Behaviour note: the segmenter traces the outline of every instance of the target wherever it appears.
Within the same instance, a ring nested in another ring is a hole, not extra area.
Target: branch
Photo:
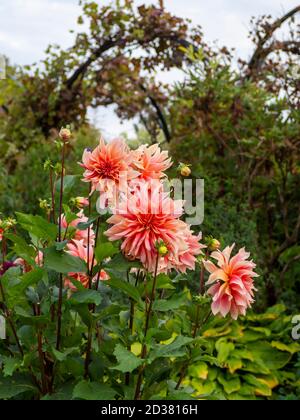
[[[284,278],[285,275],[288,271],[291,265],[299,260],[300,260],[300,255],[297,255],[294,257],[289,261],[288,261],[284,267],[284,268],[280,275],[280,281],[282,285]]]
[[[292,236],[286,239],[285,241],[280,247],[272,258],[269,265],[271,268],[273,265],[284,251],[298,242],[298,240],[300,229],[300,208],[299,210],[299,214],[294,231]]]
[[[84,76],[90,65],[94,63],[98,58],[100,58],[103,53],[108,51],[109,50],[114,47],[122,44],[123,40],[121,38],[117,38],[114,40],[110,39],[106,41],[96,50],[95,50],[87,60],[79,66],[79,67],[67,81],[66,86],[69,90],[73,85],[79,78]]]
[[[258,70],[261,64],[261,61],[265,59],[269,54],[268,49],[264,49],[265,45],[270,39],[276,30],[280,28],[284,23],[295,15],[300,12],[300,6],[297,6],[282,17],[278,19],[267,29],[264,37],[260,41],[254,53],[249,62],[248,67],[248,73],[246,77],[248,79],[250,79],[254,72]]]
[[[160,126],[163,131],[165,138],[167,142],[170,142],[172,138],[169,129],[168,125],[162,110],[156,100],[149,94],[148,93],[146,88],[141,84],[140,83],[140,87],[142,91],[146,94],[150,101],[153,107],[155,108],[159,122]]]

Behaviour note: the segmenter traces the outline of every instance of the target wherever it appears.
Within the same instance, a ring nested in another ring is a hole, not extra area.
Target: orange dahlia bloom
[[[215,284],[208,290],[208,294],[213,297],[212,310],[214,315],[219,313],[225,318],[229,312],[233,319],[237,319],[239,315],[245,315],[247,309],[251,306],[254,301],[254,292],[255,290],[253,278],[259,275],[253,271],[256,266],[254,262],[248,260],[250,253],[247,253],[244,248],[239,250],[238,254],[231,258],[232,251],[235,245],[229,246],[223,251],[215,251],[210,256],[217,261],[217,265],[209,261],[204,262],[206,269],[211,273],[207,284]]]
[[[132,167],[140,173],[140,177],[147,180],[154,179],[160,179],[165,176],[164,172],[172,166],[172,161],[169,157],[167,151],[161,151],[161,150],[158,144],[155,144],[150,146],[144,145],[140,146],[137,150],[132,152],[133,160]]]
[[[196,266],[197,256],[203,254],[202,249],[206,249],[205,245],[201,244],[202,234],[201,232],[198,236],[194,235],[190,228],[187,226],[186,230],[183,233],[183,238],[185,245],[181,250],[178,255],[174,256],[167,254],[162,265],[162,268],[165,263],[166,271],[168,271],[174,268],[178,271],[185,274],[188,270],[195,270]]]
[[[125,197],[114,210],[114,214],[107,222],[113,226],[104,234],[112,241],[122,240],[122,251],[127,258],[140,260],[146,269],[151,272],[155,271],[156,262],[158,257],[157,244],[164,243],[168,249],[167,257],[160,257],[159,264],[159,270],[160,272],[175,268],[183,271],[189,267],[193,267],[194,263],[192,254],[200,252],[200,247],[192,248],[186,243],[187,225],[179,219],[183,211],[183,202],[180,200],[175,201],[170,198],[168,194],[164,192],[162,184],[158,181],[152,181],[151,183],[141,182],[134,192]],[[179,255],[182,256],[182,260],[177,259]],[[190,255],[185,255],[185,252],[190,252]]]
[[[116,139],[107,144],[101,139],[98,148],[97,146],[93,152],[87,149],[84,152],[81,166],[85,169],[83,181],[92,183],[92,191],[98,190],[98,191],[112,194],[113,188],[118,187],[118,188],[122,187],[122,181],[125,177],[129,181],[138,176],[138,173],[130,166],[132,162],[132,156],[123,139]]]

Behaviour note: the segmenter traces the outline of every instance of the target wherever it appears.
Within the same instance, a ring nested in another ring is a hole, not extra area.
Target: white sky
[[[30,64],[43,58],[44,51],[49,44],[58,44],[64,47],[71,46],[74,35],[69,33],[69,29],[76,29],[76,21],[80,11],[77,0],[0,0],[0,53],[8,56],[13,63],[22,64]],[[165,0],[166,8],[179,16],[190,18],[194,24],[200,24],[204,30],[205,38],[209,43],[218,40],[220,44],[236,48],[238,56],[245,58],[249,57],[252,51],[250,42],[247,36],[251,16],[257,16],[263,14],[270,14],[275,17],[279,17],[285,12],[299,4],[299,0],[179,0]],[[107,110],[100,109],[96,115],[92,115],[99,127],[103,128],[104,133],[111,135],[117,135],[120,131],[129,130],[133,126],[129,123],[121,126],[118,120],[113,114],[111,109]],[[136,0],[136,5],[144,3],[151,4],[156,0]],[[97,0],[106,5],[110,0]]]

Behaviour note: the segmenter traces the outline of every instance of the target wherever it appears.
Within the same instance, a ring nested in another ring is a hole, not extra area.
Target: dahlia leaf
[[[66,274],[72,272],[80,273],[84,273],[88,270],[84,261],[76,257],[70,255],[66,253],[58,251],[55,247],[52,247],[44,250],[44,265],[48,270],[52,270],[58,273]]]
[[[114,246],[111,242],[102,242],[96,247],[95,251],[96,259],[98,263],[100,263],[104,260],[112,257],[119,252],[119,249]]]
[[[28,233],[35,236],[40,239],[51,241],[55,241],[57,234],[57,226],[53,224],[46,221],[43,217],[36,215],[28,215],[21,213],[16,213],[18,222]]]
[[[109,286],[122,291],[128,296],[137,302],[139,302],[141,298],[139,293],[137,289],[134,286],[127,282],[118,279],[114,277],[110,277],[112,278],[107,283]],[[108,270],[109,274],[111,273]]]
[[[112,388],[104,384],[100,384],[95,382],[82,381],[76,385],[73,391],[73,399],[89,400],[93,401],[106,400],[114,400],[116,393]]]
[[[136,369],[143,364],[144,361],[125,348],[125,347],[120,344],[118,344],[115,349],[114,354],[119,364],[111,369],[114,370],[120,371],[124,373],[130,373],[134,371]]]
[[[86,290],[88,289],[78,292],[74,293],[71,298],[72,302],[79,303],[83,303],[99,305],[101,304],[102,298],[100,293],[94,290]]]

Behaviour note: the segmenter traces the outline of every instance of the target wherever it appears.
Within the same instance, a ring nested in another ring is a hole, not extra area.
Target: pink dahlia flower
[[[17,258],[14,262],[15,265],[21,267],[24,273],[27,273],[33,270],[33,267],[26,262],[23,258]],[[42,251],[38,251],[38,252],[35,258],[35,264],[39,266],[40,267],[42,267],[44,263],[44,255]]]
[[[5,229],[0,228],[0,242],[3,240],[4,230]]]
[[[165,264],[166,272],[174,268],[179,272],[185,273],[189,270],[195,270],[196,262],[199,255],[203,254],[202,249],[206,249],[206,246],[202,244],[201,245],[202,233],[196,236],[192,232],[188,226],[183,233],[183,238],[185,245],[181,250],[178,255],[174,256],[170,254],[167,254],[162,265],[162,270]]]
[[[91,225],[90,232],[90,234],[88,229],[82,230],[77,229],[75,232],[74,237],[73,239],[77,241],[83,241],[84,245],[88,245],[88,240],[90,241],[90,245],[94,245],[95,237],[95,233]],[[70,227],[72,227],[76,229],[80,223],[84,223],[88,222],[88,218],[84,216],[83,210],[82,210],[77,214],[78,218],[74,220],[68,225],[65,215],[62,215],[61,223],[64,230],[66,230]]]
[[[163,243],[167,246],[169,259],[166,264],[164,256],[159,260],[159,271],[165,271],[173,268],[177,268],[184,271],[186,267],[194,267],[194,259],[193,255],[200,253],[200,247],[197,246],[187,233],[187,225],[179,219],[183,211],[183,202],[179,200],[175,201],[170,198],[168,194],[163,192],[162,184],[158,181],[153,181],[150,183],[141,182],[134,192],[123,199],[119,204],[118,208],[114,209],[114,214],[107,222],[113,226],[104,234],[112,241],[122,240],[122,251],[127,258],[140,260],[146,269],[154,273],[157,259],[157,244]],[[190,244],[186,243],[187,235],[190,240]],[[178,255],[182,256],[182,260],[178,260]]]
[[[253,271],[256,266],[253,261],[248,260],[250,253],[247,253],[244,248],[239,250],[238,254],[231,258],[231,254],[235,245],[229,246],[223,251],[215,251],[210,256],[217,261],[217,265],[209,261],[204,262],[206,269],[211,273],[207,284],[214,285],[208,290],[208,294],[213,297],[212,310],[214,315],[219,313],[225,318],[229,312],[233,319],[237,319],[239,315],[245,315],[247,309],[251,306],[254,301],[254,292],[255,290],[253,278],[259,275]]]
[[[168,157],[168,151],[161,151],[161,150],[158,144],[155,144],[150,146],[144,145],[140,146],[136,151],[132,152],[133,160],[132,167],[140,173],[140,177],[147,180],[154,179],[160,179],[165,176],[164,172],[172,166],[171,158]]]
[[[108,194],[108,198],[113,195],[113,189],[116,188],[122,189],[124,188],[124,181],[126,181],[125,186],[127,189],[127,183],[138,176],[138,174],[131,166],[132,156],[128,148],[123,139],[116,139],[107,144],[101,139],[98,148],[97,146],[93,152],[87,149],[84,152],[81,165],[85,170],[83,181],[92,183],[92,191],[98,190],[99,192]]]

